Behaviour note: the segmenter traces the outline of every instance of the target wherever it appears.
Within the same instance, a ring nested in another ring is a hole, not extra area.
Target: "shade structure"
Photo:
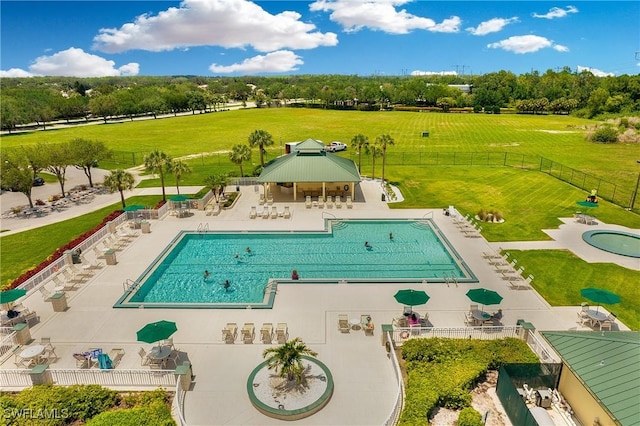
[[[24,289],[17,288],[9,290],[0,292],[0,304],[4,304],[13,302],[22,297],[26,295],[27,291]]]
[[[185,201],[190,198],[188,196],[179,194],[180,195],[175,195],[171,197],[170,196],[170,201],[177,202],[181,202]]]
[[[597,303],[610,304],[616,304],[620,302],[621,298],[616,294],[604,289],[594,288],[585,288],[580,291],[581,296],[586,298],[593,302]]]
[[[125,212],[131,212],[143,209],[146,207],[143,205],[133,204],[135,205],[126,206],[124,209]]]
[[[162,320],[156,322],[147,324],[141,329],[137,331],[137,340],[143,342],[150,343],[154,343],[160,340],[169,338],[171,335],[177,331],[177,327],[175,323],[170,321]]]
[[[502,301],[503,297],[496,292],[495,291],[482,288],[478,288],[469,290],[466,294],[467,297],[474,302],[484,305],[493,305],[498,304]]]
[[[421,305],[427,302],[431,298],[423,291],[419,290],[407,289],[399,290],[394,296],[397,302],[410,306]]]

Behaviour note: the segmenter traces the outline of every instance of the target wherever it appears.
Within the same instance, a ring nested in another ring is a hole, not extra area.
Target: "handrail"
[[[201,222],[198,226],[197,228],[197,232],[200,233],[204,233],[208,231],[209,231],[209,224],[208,222],[206,223]]]
[[[187,426],[187,423],[184,417],[184,399],[186,395],[186,390],[182,388],[182,384],[180,379],[178,378],[175,389],[174,408],[178,418],[180,426]]]
[[[422,219],[426,219],[428,215],[429,216],[431,217],[429,218],[433,219],[434,215],[433,217],[433,211],[429,211],[425,213],[422,217]]]
[[[322,216],[324,220],[324,214],[330,215],[335,219],[337,220],[337,217],[333,214],[329,212],[325,211],[322,211]]]
[[[140,283],[136,280],[127,279],[123,282],[123,286],[124,292],[130,292],[134,290]]]

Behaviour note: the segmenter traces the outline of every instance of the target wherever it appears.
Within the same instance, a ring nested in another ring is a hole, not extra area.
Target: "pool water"
[[[327,221],[327,232],[214,232],[200,233],[182,232],[137,281],[142,283],[127,301],[132,303],[159,304],[170,303],[258,304],[263,302],[267,285],[271,279],[301,284],[350,282],[414,282],[418,281],[441,282],[452,277],[462,282],[476,279],[445,239],[437,237],[440,232],[430,220],[402,220],[396,221],[362,220]],[[290,281],[293,268],[298,271],[300,281]],[[204,278],[205,270],[210,272],[210,277]],[[230,285],[226,289],[224,284],[228,279]],[[370,248],[365,247],[365,242],[369,242]]]

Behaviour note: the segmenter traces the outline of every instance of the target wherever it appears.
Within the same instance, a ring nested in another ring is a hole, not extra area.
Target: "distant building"
[[[448,87],[456,88],[460,90],[464,93],[466,93],[470,94],[472,91],[472,89],[473,85],[469,84],[449,84]]]

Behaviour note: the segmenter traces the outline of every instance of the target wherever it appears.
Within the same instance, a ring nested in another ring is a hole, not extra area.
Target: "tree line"
[[[408,107],[434,107],[444,111],[454,108],[472,108],[476,111],[496,111],[501,108],[511,108],[521,113],[570,113],[590,118],[603,114],[621,114],[636,115],[640,109],[640,75],[629,75],[597,77],[589,71],[574,72],[568,66],[559,71],[549,70],[542,74],[537,71],[518,75],[506,70],[482,75],[408,76],[300,75],[268,77],[203,77],[193,76],[171,77],[153,77],[147,76],[88,78],[54,77],[2,78],[0,98],[0,128],[10,131],[20,126],[33,123],[44,128],[51,122],[96,119],[129,118],[167,114],[206,112],[227,108],[230,103],[255,102],[258,107],[309,106],[324,108],[374,110]],[[467,86],[470,91],[460,89]]]

